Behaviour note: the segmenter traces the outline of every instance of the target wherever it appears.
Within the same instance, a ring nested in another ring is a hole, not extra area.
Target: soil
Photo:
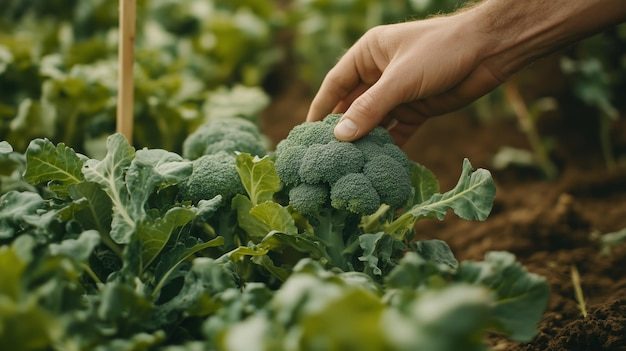
[[[545,277],[550,284],[551,296],[547,310],[538,326],[539,332],[535,339],[525,344],[514,343],[496,335],[488,337],[493,350],[521,351],[556,350],[587,351],[626,350],[626,243],[613,249],[609,255],[603,255],[597,238],[598,234],[616,231],[626,227],[626,169],[623,157],[616,169],[608,171],[603,160],[597,137],[597,119],[587,116],[548,116],[540,121],[540,134],[553,138],[556,146],[551,155],[559,169],[559,176],[553,180],[545,180],[537,170],[522,168],[494,171],[491,162],[494,154],[504,145],[528,149],[527,139],[520,131],[514,118],[477,119],[463,112],[438,117],[428,121],[404,147],[409,157],[431,169],[440,180],[441,190],[447,190],[454,186],[459,176],[463,158],[469,158],[474,166],[491,170],[497,185],[497,194],[492,214],[486,221],[478,223],[460,220],[451,215],[444,222],[432,221],[420,222],[416,227],[420,239],[436,238],[446,240],[459,259],[481,259],[487,251],[504,250],[514,253],[528,270]],[[284,138],[291,127],[301,122],[305,115],[310,96],[306,89],[296,87],[286,91],[269,109],[264,119],[263,128],[274,142]],[[626,124],[614,125],[613,139],[616,153],[626,155]],[[587,314],[584,318],[576,299],[572,275],[573,268],[579,272]]]

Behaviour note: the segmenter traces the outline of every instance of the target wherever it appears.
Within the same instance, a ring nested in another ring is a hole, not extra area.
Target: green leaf
[[[412,186],[415,192],[413,196],[412,204],[418,204],[422,203],[430,199],[435,194],[439,192],[439,184],[437,179],[431,171],[418,163],[412,162],[410,168]]]
[[[386,350],[390,347],[384,331],[381,327],[384,308],[382,301],[375,295],[365,289],[344,289],[340,296],[333,298],[318,309],[310,309],[298,322],[297,328],[299,332],[298,344],[304,349],[315,349],[317,345],[345,345],[345,349],[371,351],[380,350]],[[339,346],[338,350],[343,348]]]
[[[80,234],[80,236],[76,239],[66,239],[59,243],[54,243],[50,244],[49,248],[51,255],[63,255],[73,259],[79,262],[84,262],[88,260],[93,250],[100,242],[100,237],[97,231],[89,230]]]
[[[13,149],[11,145],[6,141],[0,141],[0,154],[7,154],[13,152]]]
[[[139,223],[137,230],[137,238],[141,244],[141,260],[143,269],[147,268],[165,246],[175,229],[188,223],[194,219],[196,215],[196,211],[192,208],[174,207],[166,212],[162,218],[147,218]]]
[[[90,182],[83,182],[69,187],[69,194],[74,201],[73,203],[74,207],[70,216],[64,219],[69,220],[73,218],[79,221],[84,228],[97,230],[100,234],[108,236],[111,229],[112,211],[112,204],[111,200],[107,195],[97,184]]]
[[[272,231],[276,231],[289,234],[297,234],[297,229],[294,220],[288,210],[277,203],[271,201],[267,201],[255,206],[250,210],[250,214],[268,227]]]
[[[12,191],[5,194],[0,197],[0,239],[9,239],[13,237],[23,229],[27,218],[31,217],[38,218],[37,214],[39,210],[45,208],[45,202],[39,194],[30,192],[22,192]]]
[[[468,351],[485,351],[487,347],[483,344],[484,332],[490,321],[490,305],[492,301],[489,291],[483,288],[462,284],[455,284],[442,289],[428,290],[423,292],[411,299],[407,305],[387,312],[384,321],[381,325],[393,346],[388,349],[401,350],[418,350],[441,351],[459,350]]]
[[[22,289],[22,276],[26,268],[26,264],[10,246],[0,246],[0,266],[3,269],[0,269],[0,299],[7,298],[13,301],[18,301],[21,295]],[[2,329],[0,329],[0,334],[2,334]]]
[[[154,294],[158,293],[160,289],[167,281],[169,277],[183,261],[187,260],[196,253],[207,248],[220,246],[224,244],[224,237],[218,237],[206,242],[200,242],[193,238],[188,238],[184,240],[177,241],[174,247],[170,250],[163,254],[155,270],[155,280],[157,283]]]
[[[223,199],[221,195],[218,195],[213,198],[208,200],[200,200],[196,206],[197,210],[197,217],[207,220],[209,218],[216,212],[217,212],[221,205]]]
[[[217,306],[214,305],[213,300],[222,293],[227,292],[238,292],[233,296],[238,296],[239,289],[237,283],[237,277],[227,264],[220,264],[215,260],[204,257],[194,258],[190,269],[185,276],[183,286],[178,294],[172,299],[161,305],[157,306],[157,310],[153,319],[158,327],[167,323],[171,320],[177,320],[177,317],[172,317],[173,314],[178,314],[183,312],[189,315],[200,316],[205,316],[210,312],[214,312]]]
[[[434,239],[432,240],[423,240],[415,242],[414,247],[416,253],[426,260],[433,263],[446,266],[455,271],[458,267],[458,262],[447,243],[441,240]]]
[[[232,201],[232,209],[236,211],[237,217],[237,224],[253,239],[259,240],[270,232],[270,227],[249,213],[253,206],[250,200],[245,196],[240,194],[236,194]]]
[[[82,172],[83,162],[71,148],[60,142],[56,147],[48,139],[34,139],[29,145],[26,151],[26,169],[24,177],[31,184],[36,185],[45,182],[50,182],[49,188],[60,196],[67,196],[68,192],[68,186],[79,183],[84,179]]]
[[[102,188],[109,196],[112,202],[113,208],[113,215],[111,227],[111,237],[117,244],[124,244],[129,242],[131,237],[135,230],[136,224],[130,208],[129,192],[125,182],[125,171],[130,165],[135,155],[135,151],[121,134],[114,134],[107,139],[107,154],[103,160],[99,161],[91,159],[86,162],[82,170],[86,180],[99,184]]]
[[[290,247],[302,253],[307,254],[304,256],[324,261],[328,261],[328,256],[323,245],[318,241],[313,238],[298,234],[291,234],[273,231],[265,237],[259,245],[273,250],[279,249],[283,247]]]
[[[386,288],[403,289],[418,289],[423,287],[438,286],[445,284],[445,279],[451,276],[455,271],[446,264],[438,264],[437,262],[428,260],[421,256],[415,252],[409,252],[401,259],[396,267],[385,277],[384,276]]]
[[[425,218],[435,218],[443,220],[448,210],[453,210],[455,214],[461,218],[468,220],[485,220],[490,213],[495,195],[495,184],[491,176],[490,172],[484,169],[473,170],[470,161],[465,158],[461,176],[455,188],[443,194],[435,194],[426,201],[416,205],[392,222],[385,226],[385,231],[393,235],[398,238],[403,238],[408,231],[412,229],[416,221]]]
[[[281,187],[280,179],[277,174],[272,160],[267,157],[260,159],[245,153],[237,154],[236,162],[237,170],[243,185],[246,190],[253,205],[255,206],[264,202],[272,200],[273,196]]]
[[[383,232],[380,232],[375,234],[363,234],[358,237],[360,247],[363,249],[363,255],[358,258],[360,261],[365,262],[365,272],[371,275],[376,275],[380,276],[383,274],[381,267],[392,265],[392,261],[391,258],[394,252],[394,247],[398,247],[395,245],[401,245],[401,243]]]
[[[136,220],[143,218],[145,215],[145,211],[144,207],[150,196],[156,189],[176,184],[188,178],[192,172],[192,162],[186,161],[180,156],[174,153],[158,149],[144,149],[136,152],[134,158],[131,162],[125,178],[130,198],[132,217]]]
[[[463,261],[460,266],[457,279],[463,282],[485,286],[493,291],[496,295],[496,301],[492,308],[495,321],[500,330],[516,341],[526,342],[531,340],[536,334],[536,327],[547,305],[549,294],[549,288],[545,278],[529,272],[518,262],[512,254],[505,252],[491,252],[486,255],[484,262]]]

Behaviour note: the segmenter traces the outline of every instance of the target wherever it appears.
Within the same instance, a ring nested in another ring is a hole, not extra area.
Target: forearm
[[[622,22],[626,19],[626,0],[485,0],[462,14],[472,18],[479,35],[484,35],[486,46],[483,51],[486,59],[502,78],[507,76],[536,59],[612,25]]]

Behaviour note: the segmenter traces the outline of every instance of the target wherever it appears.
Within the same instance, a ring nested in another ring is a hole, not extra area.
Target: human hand
[[[402,145],[428,117],[439,115],[460,108],[498,86],[503,78],[489,66],[484,48],[489,40],[483,35],[470,29],[475,27],[462,13],[454,16],[375,27],[369,31],[349,49],[332,70],[328,73],[312,103],[307,117],[308,121],[320,120],[328,113],[345,112],[342,121],[335,130],[336,137],[341,140],[356,140],[378,125],[387,126],[396,143]]]

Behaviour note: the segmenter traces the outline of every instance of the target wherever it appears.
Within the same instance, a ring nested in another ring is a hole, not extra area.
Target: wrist
[[[503,79],[535,60],[580,39],[595,33],[606,27],[623,21],[626,17],[626,0],[555,0],[549,1],[529,0],[525,1],[511,0],[486,0],[460,13],[473,25],[473,31],[481,44],[481,61]]]

